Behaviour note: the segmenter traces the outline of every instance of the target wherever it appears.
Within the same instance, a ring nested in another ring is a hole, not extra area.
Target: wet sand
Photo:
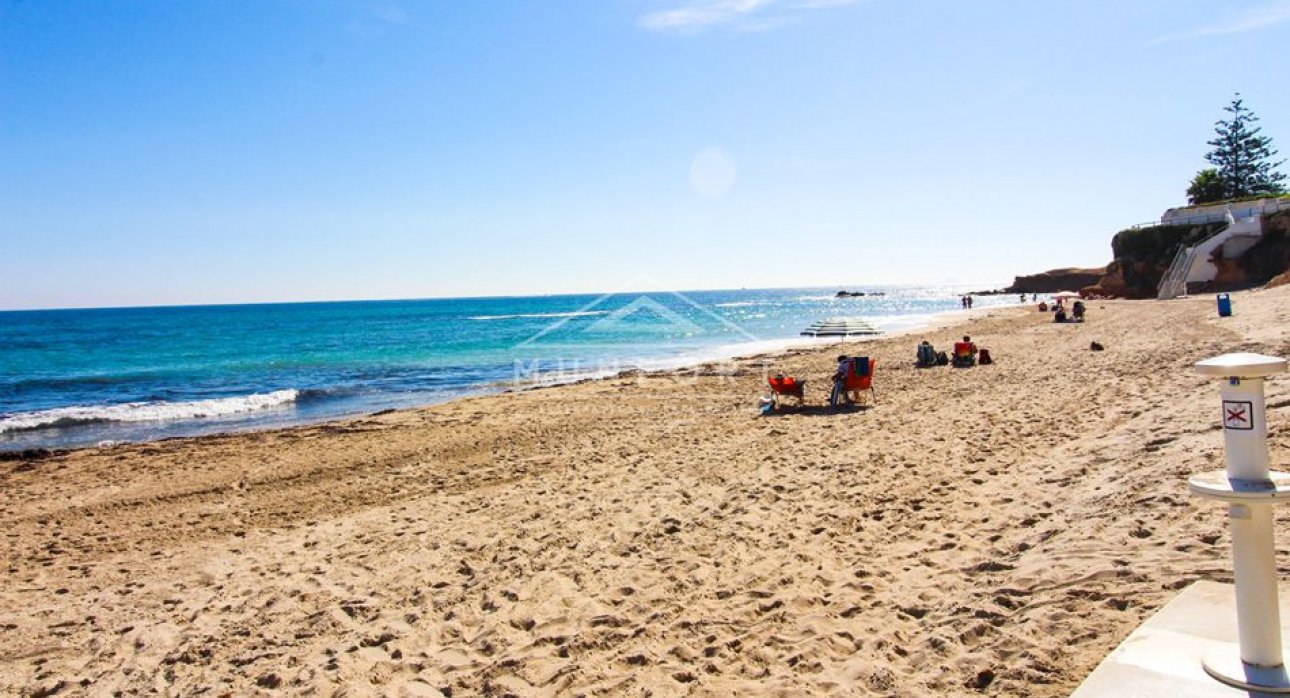
[[[1194,579],[1231,580],[1223,508],[1188,496],[1184,480],[1193,472],[1223,467],[1216,384],[1193,373],[1191,363],[1228,350],[1290,355],[1290,286],[1233,295],[1236,316],[1218,319],[1211,296],[1175,301],[1092,301],[1086,324],[1055,325],[1034,309],[976,311],[966,324],[866,343],[863,350],[877,358],[877,405],[838,413],[823,408],[837,346],[677,372],[629,376],[475,399],[316,426],[75,451],[39,460],[1,460],[0,693],[428,695],[1066,695],[1137,624]],[[966,331],[998,361],[970,369],[914,369],[914,344],[925,336],[943,350]],[[765,368],[809,378],[807,408],[764,418],[756,410]],[[1290,376],[1267,385],[1272,464],[1290,470]]]

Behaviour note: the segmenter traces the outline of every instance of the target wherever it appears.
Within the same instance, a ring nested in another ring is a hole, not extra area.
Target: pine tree
[[[1217,168],[1217,173],[1225,185],[1225,198],[1237,198],[1266,193],[1271,194],[1283,193],[1285,176],[1275,169],[1286,161],[1271,161],[1278,152],[1271,147],[1271,137],[1260,136],[1261,128],[1253,125],[1259,119],[1245,106],[1237,92],[1232,104],[1223,109],[1231,114],[1231,119],[1216,122],[1215,129],[1217,137],[1207,143],[1215,148],[1205,158]]]

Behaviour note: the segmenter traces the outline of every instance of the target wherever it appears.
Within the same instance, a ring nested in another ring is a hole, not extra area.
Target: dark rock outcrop
[[[1076,291],[1096,283],[1108,273],[1106,267],[1089,269],[1071,268],[1056,269],[1032,275],[1016,276],[1013,284],[1003,291],[1009,293],[1053,293],[1066,290]]]

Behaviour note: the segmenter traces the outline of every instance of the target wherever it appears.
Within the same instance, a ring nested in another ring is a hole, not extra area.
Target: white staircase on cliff
[[[1262,215],[1290,208],[1290,200],[1278,199],[1269,201],[1260,201],[1257,208],[1242,206],[1239,210],[1241,217],[1237,217],[1230,206],[1221,211],[1215,211],[1206,216],[1209,220],[1187,220],[1186,223],[1215,222],[1226,219],[1227,225],[1196,245],[1181,247],[1158,285],[1158,299],[1167,300],[1187,295],[1187,283],[1211,281],[1217,276],[1218,269],[1211,259],[1221,249],[1225,249],[1230,256],[1236,256],[1253,246],[1262,235]],[[1184,221],[1162,220],[1161,224],[1177,224]],[[1221,213],[1221,218],[1213,214]]]

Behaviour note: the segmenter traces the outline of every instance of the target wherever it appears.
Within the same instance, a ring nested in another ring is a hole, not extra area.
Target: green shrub
[[[1127,259],[1142,261],[1164,258],[1166,265],[1181,246],[1198,243],[1224,227],[1225,222],[1194,225],[1162,225],[1143,228],[1133,228],[1122,230],[1114,236],[1112,242],[1113,254],[1116,259]]]

